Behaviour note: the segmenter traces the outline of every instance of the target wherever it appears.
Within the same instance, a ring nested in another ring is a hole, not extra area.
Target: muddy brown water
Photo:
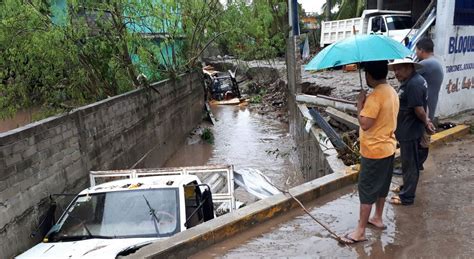
[[[294,144],[288,132],[288,125],[251,111],[248,107],[228,106],[217,106],[210,106],[216,120],[216,125],[206,124],[201,125],[210,129],[214,137],[214,143],[210,144],[200,141],[190,140],[184,145],[166,162],[165,167],[225,164],[233,164],[235,170],[246,168],[253,168],[258,169],[267,176],[276,184],[285,188],[297,185],[303,182],[303,176],[296,170],[293,150]]]
[[[474,253],[474,171],[472,167],[474,159],[474,139],[471,135],[463,140],[451,143],[431,151],[430,157],[425,165],[426,169],[421,174],[415,204],[411,206],[393,206],[387,203],[384,213],[384,219],[388,229],[384,230],[367,229],[367,242],[349,246],[342,246],[332,239],[327,232],[299,210],[262,224],[250,230],[215,245],[193,256],[192,258],[208,258],[212,257],[233,258],[283,258],[287,257],[306,258],[331,257],[389,258],[471,258]],[[327,224],[338,234],[349,233],[357,223],[359,203],[355,186],[350,186],[325,196],[308,205],[312,214]],[[394,177],[393,182],[401,182],[400,177]]]

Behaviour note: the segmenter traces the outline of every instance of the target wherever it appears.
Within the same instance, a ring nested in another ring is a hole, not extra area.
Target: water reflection
[[[231,106],[212,106],[211,108],[217,121],[214,126],[207,124],[203,125],[210,128],[214,136],[214,144],[200,143],[183,145],[166,163],[165,166],[185,166],[219,164],[233,164],[236,170],[240,168],[253,168],[261,170],[264,173],[273,181],[281,186],[295,185],[302,182],[302,178],[295,170],[292,163],[292,156],[291,152],[293,145],[291,138],[288,133],[288,126],[278,121],[272,120],[252,112],[245,107]]]

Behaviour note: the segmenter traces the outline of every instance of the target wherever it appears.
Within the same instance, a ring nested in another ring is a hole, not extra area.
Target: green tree
[[[106,1],[86,0],[63,0],[64,5],[57,5],[62,0],[2,0],[0,6],[0,117],[13,115],[18,108],[41,107],[51,111],[62,111],[128,91],[139,86],[138,74],[144,73],[151,80],[176,77],[180,73],[196,69],[202,52],[214,40],[229,53],[247,59],[271,58],[283,54],[285,50],[285,39],[288,31],[287,20],[287,2],[283,0],[237,0],[223,7],[219,0],[111,0]]]
[[[362,13],[365,8],[366,2],[365,0],[326,0],[322,7],[324,11],[326,20],[332,20],[347,19],[351,18],[360,17]],[[339,8],[337,12],[333,13],[330,11],[335,7]]]
[[[339,6],[339,9],[337,15],[337,19],[347,19],[352,18],[359,17],[363,14],[362,13],[365,8],[365,0],[342,0]]]
[[[154,0],[112,0],[106,1],[84,0],[69,0],[65,9],[56,10],[55,1],[37,0],[5,0],[0,2],[0,117],[13,115],[17,109],[35,106],[55,111],[67,110],[84,104],[122,93],[139,86],[138,74],[144,73],[149,75],[150,80],[156,80],[166,77],[173,77],[191,67],[194,62],[187,62],[188,57],[196,53],[185,54],[182,50],[184,46],[183,39],[192,34],[200,35],[193,26],[183,26],[183,22],[203,14],[193,9],[200,1],[196,0],[184,1],[160,0],[160,5]],[[201,42],[205,37],[194,40],[196,48],[188,48],[194,50],[202,46]],[[202,31],[205,24],[198,28]],[[185,20],[181,12],[186,13]],[[208,9],[212,6],[205,5]]]
[[[272,58],[281,55],[285,52],[285,40],[288,32],[287,17],[287,1],[277,0],[255,0],[250,4],[244,0],[236,0],[226,6],[225,12],[220,16],[220,20],[216,24],[219,30],[224,30],[226,35],[218,39],[219,45],[230,54],[235,55],[244,59],[259,59]]]

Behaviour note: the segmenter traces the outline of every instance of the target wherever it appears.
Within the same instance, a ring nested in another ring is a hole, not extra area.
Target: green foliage
[[[234,0],[227,6],[222,6],[219,0],[110,0],[106,1],[86,0],[2,0],[0,6],[0,117],[11,116],[20,108],[38,107],[55,111],[63,111],[125,92],[140,86],[137,76],[142,72],[151,81],[175,77],[179,74],[196,68],[203,50],[215,41],[229,53],[247,59],[271,58],[284,53],[287,28],[287,0]]]
[[[262,103],[263,99],[262,95],[258,94],[259,95],[254,95],[250,97],[250,103]]]
[[[338,13],[337,14],[337,19],[347,19],[351,18],[360,17],[365,7],[365,0],[342,0],[340,4]]]
[[[324,16],[330,20],[336,20],[353,18],[361,16],[364,9],[366,5],[366,0],[326,0],[326,4],[323,4],[322,8],[325,14]],[[334,7],[338,7],[338,11],[334,13],[329,11],[328,8],[332,9]],[[329,14],[329,17],[326,16]]]
[[[202,133],[201,135],[201,139],[205,141],[209,144],[213,144],[214,142],[214,136],[212,132],[209,128],[205,128]]]
[[[267,93],[267,89],[262,87],[261,86],[258,90],[257,94],[251,96],[250,99],[250,103],[261,103],[263,102],[263,98]]]
[[[244,59],[261,59],[272,58],[281,55],[285,52],[285,41],[288,30],[287,21],[287,1],[279,0],[255,0],[250,4],[244,0],[235,0],[227,6],[225,12],[220,16],[217,29],[226,31],[225,35],[217,40],[220,47],[228,53]]]
[[[141,73],[147,74],[150,80],[158,80],[162,78],[175,76],[186,69],[180,45],[184,34],[177,9],[180,1],[160,0],[161,4],[157,5],[155,0],[114,0],[106,1],[84,0],[66,0],[66,5],[56,5],[62,1],[32,0],[28,1],[18,0],[5,0],[0,2],[0,117],[12,116],[19,108],[37,107],[48,108],[54,111],[63,111],[125,92],[140,86],[136,76]]]

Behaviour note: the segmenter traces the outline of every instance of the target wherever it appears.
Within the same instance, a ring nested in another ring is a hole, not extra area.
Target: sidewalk
[[[194,256],[195,258],[214,257],[237,258],[274,257],[353,257],[391,258],[434,257],[440,258],[469,257],[474,253],[474,242],[473,238],[474,226],[474,191],[474,176],[472,168],[474,157],[474,135],[466,135],[463,139],[442,145],[432,150],[419,182],[415,204],[411,206],[395,207],[387,203],[383,216],[388,228],[384,231],[368,229],[367,234],[369,241],[347,247],[341,246],[334,240],[318,225],[307,216],[302,214],[285,222],[274,220],[261,225],[250,234],[244,233],[214,246]],[[311,210],[315,216],[325,222],[336,232],[342,234],[350,232],[356,225],[358,218],[358,209],[359,203],[355,186],[350,186],[330,195],[327,195],[318,201]],[[393,182],[401,181],[399,177],[394,177]]]

